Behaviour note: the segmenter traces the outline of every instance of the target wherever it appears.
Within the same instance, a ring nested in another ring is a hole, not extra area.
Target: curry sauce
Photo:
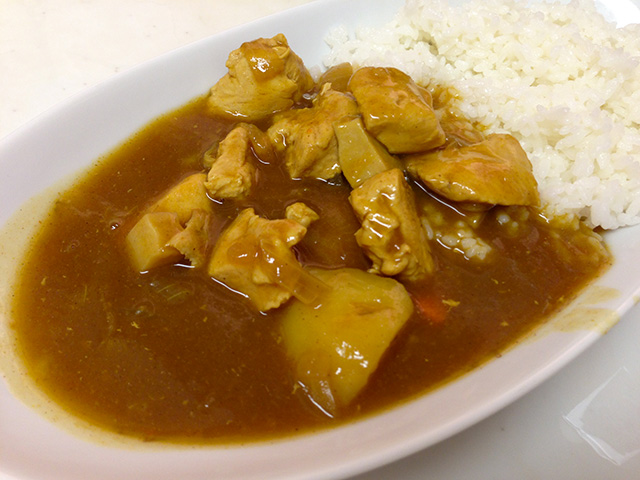
[[[609,256],[598,236],[575,220],[548,219],[535,208],[512,206],[470,211],[431,192],[416,180],[409,180],[418,210],[433,219],[426,227],[436,271],[421,281],[402,281],[416,308],[383,356],[362,392],[335,417],[318,410],[297,383],[281,339],[282,309],[259,312],[249,299],[185,262],[161,266],[141,274],[131,267],[124,245],[126,235],[148,204],[181,179],[202,170],[201,155],[233,129],[235,122],[209,115],[205,97],[158,119],[105,158],[89,174],[58,199],[26,257],[14,298],[13,317],[19,352],[35,382],[66,410],[102,428],[147,440],[198,443],[246,441],[290,435],[347,422],[392,407],[456,377],[495,356],[566,303],[609,264]],[[264,218],[282,218],[287,206],[302,200],[319,215],[294,250],[303,267],[369,269],[371,263],[354,238],[360,224],[348,202],[351,186],[340,176],[326,181],[290,178],[282,164],[256,161],[258,182],[246,199],[213,202],[213,216],[207,228],[210,236],[216,239],[243,209],[251,207]],[[482,241],[483,256],[473,256],[463,242],[466,230]]]

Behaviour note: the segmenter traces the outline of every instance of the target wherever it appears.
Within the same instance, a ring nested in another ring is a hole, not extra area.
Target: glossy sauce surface
[[[141,275],[132,269],[124,251],[124,237],[143,210],[164,191],[189,174],[202,171],[201,156],[212,144],[221,140],[233,125],[206,115],[203,98],[157,120],[105,159],[72,189],[61,196],[33,244],[19,281],[13,308],[20,353],[35,381],[66,409],[98,426],[144,439],[198,443],[243,441],[285,435],[333,425],[388,408],[453,378],[496,355],[562,305],[606,266],[608,259],[587,229],[556,225],[533,211],[513,206],[472,214],[438,199],[413,183],[419,209],[437,212],[448,225],[475,223],[474,231],[491,247],[490,261],[470,260],[441,238],[430,241],[437,268],[431,279],[405,286],[416,302],[415,312],[383,358],[364,391],[340,418],[330,419],[314,408],[302,391],[297,388],[278,334],[279,310],[259,314],[247,299],[207,276],[207,272],[182,265],[164,266]],[[302,200],[320,215],[295,250],[302,264],[329,268],[352,267],[367,269],[370,264],[353,237],[359,225],[348,201],[350,189],[346,181],[291,180],[281,165],[258,163],[258,186],[246,200],[215,203],[210,232],[215,237],[247,206],[266,218],[283,218],[285,206]]]

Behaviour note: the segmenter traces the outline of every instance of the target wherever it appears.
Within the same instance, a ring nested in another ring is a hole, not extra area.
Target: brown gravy
[[[425,392],[495,356],[560,308],[609,264],[607,253],[587,228],[549,223],[534,210],[497,207],[486,213],[476,232],[492,248],[491,261],[473,261],[435,238],[431,243],[438,270],[428,282],[405,285],[414,298],[423,302],[396,339],[367,386],[342,418],[330,419],[315,410],[295,384],[278,338],[278,310],[259,314],[246,299],[208,277],[206,272],[184,266],[165,266],[141,275],[131,268],[123,248],[125,234],[148,203],[186,175],[201,170],[200,155],[229,131],[232,124],[206,116],[204,99],[199,99],[158,119],[100,162],[94,170],[58,200],[34,241],[19,278],[13,306],[14,324],[20,353],[34,381],[65,409],[102,428],[147,440],[198,443],[236,442],[283,436],[342,423],[383,410]],[[259,187],[246,201],[217,203],[211,230],[216,236],[245,206],[268,218],[282,218],[285,206],[302,199],[320,215],[296,249],[303,265],[368,268],[368,261],[353,238],[359,225],[348,203],[349,185],[339,181],[291,180],[279,165],[259,165]],[[420,208],[436,209],[449,225],[469,217],[413,184]]]

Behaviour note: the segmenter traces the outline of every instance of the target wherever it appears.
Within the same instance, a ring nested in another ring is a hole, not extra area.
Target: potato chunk
[[[373,263],[370,272],[391,276],[398,275],[410,280],[416,280],[432,272],[434,267],[425,232],[418,216],[412,191],[400,169],[391,169],[376,175],[351,192],[349,199],[362,226],[356,233],[356,240]]]
[[[341,407],[348,405],[366,385],[372,373],[376,370],[382,356],[413,311],[413,304],[403,285],[393,279],[381,277],[356,269],[323,270],[310,268],[310,272],[332,288],[321,297],[320,306],[315,308],[294,300],[286,308],[282,319],[281,330],[284,346],[294,366],[295,378],[316,405],[331,416],[337,415]]]
[[[289,47],[286,37],[281,33],[269,39],[263,38],[243,43],[241,47],[231,52],[226,63],[229,72],[211,88],[208,103],[210,111],[214,114],[253,121],[261,120],[276,112],[288,109],[301,100],[304,93],[313,88],[314,84],[313,79],[301,60]]]
[[[261,312],[278,307],[293,295],[305,303],[313,303],[324,288],[321,282],[307,273],[298,262],[291,248],[301,240],[306,232],[306,228],[296,221],[288,219],[269,220],[259,217],[251,207],[241,212],[231,225],[226,229],[216,243],[208,268],[209,274],[229,287],[246,295]]]
[[[205,183],[207,176],[203,173],[198,173],[189,176],[172,188],[149,209],[150,212],[172,212],[177,214],[180,224],[184,225],[191,217],[194,210],[201,210],[208,213],[212,212],[211,200],[207,196],[207,192],[205,187]]]
[[[421,90],[408,75],[394,68],[364,67],[354,73],[349,83],[349,87],[360,107],[366,128],[373,135],[394,154],[422,152],[441,146],[445,141],[445,135],[432,108],[430,96],[426,90]]]
[[[127,252],[134,267],[137,271],[143,272],[162,265],[177,262],[182,258],[181,252],[169,244],[172,238],[183,230],[181,226],[176,213],[164,212],[146,213],[128,233],[125,240]]]
[[[374,175],[393,168],[402,168],[400,161],[394,157],[372,136],[366,131],[360,116],[333,124],[338,143],[339,161],[343,174],[351,186],[355,188]]]
[[[324,179],[330,179],[341,172],[340,165],[338,161],[338,150],[333,123],[345,117],[358,114],[357,105],[351,96],[331,89],[330,84],[326,84],[315,99],[311,108],[293,110],[277,115],[274,119],[274,124],[268,129],[267,133],[277,151],[284,153],[285,163],[288,172],[292,178],[310,177]]]
[[[529,159],[517,140],[509,134],[491,134],[482,142],[458,148],[452,147],[433,152],[408,156],[406,162],[408,171],[419,179],[435,192],[453,201],[490,204],[534,206],[539,204],[539,195],[537,185]]]

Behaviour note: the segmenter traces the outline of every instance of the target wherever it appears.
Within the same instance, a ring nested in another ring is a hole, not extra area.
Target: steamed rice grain
[[[574,1],[568,4],[530,3],[512,0],[474,0],[454,7],[445,0],[409,0],[395,19],[382,29],[361,29],[352,34],[344,28],[335,29],[327,39],[332,51],[324,62],[330,66],[346,61],[359,65],[395,66],[423,84],[434,83],[451,86],[460,93],[455,105],[463,114],[487,127],[490,132],[511,133],[519,140],[531,160],[545,208],[552,214],[578,214],[590,225],[609,229],[640,223],[640,55],[640,25],[618,28],[604,19],[591,1]]]

